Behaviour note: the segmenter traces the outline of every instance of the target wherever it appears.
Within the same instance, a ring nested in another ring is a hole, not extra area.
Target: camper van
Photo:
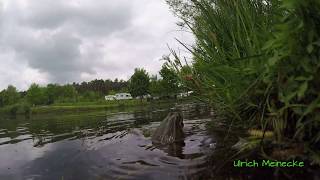
[[[111,95],[105,96],[105,100],[109,101],[116,100],[127,100],[132,99],[132,97],[130,93],[118,93],[114,95]]]
[[[105,100],[108,101],[110,101],[115,100],[115,96],[113,95],[107,95],[106,97],[105,95]]]
[[[115,99],[118,100],[125,100],[132,99],[132,97],[130,93],[119,93],[115,94]]]

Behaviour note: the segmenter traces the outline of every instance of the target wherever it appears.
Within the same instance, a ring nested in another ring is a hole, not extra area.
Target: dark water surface
[[[182,105],[184,120],[184,129],[186,136],[183,144],[177,144],[161,147],[153,147],[150,137],[153,129],[157,127],[162,119],[166,116],[170,108],[166,107],[148,108],[149,107],[89,113],[82,113],[33,116],[28,119],[19,117],[14,118],[0,117],[0,180],[33,180],[44,179],[53,180],[128,179],[156,180],[185,179],[202,179],[208,168],[207,153],[214,147],[215,138],[207,134],[205,127],[205,122],[210,120],[211,113],[207,108],[192,104]]]

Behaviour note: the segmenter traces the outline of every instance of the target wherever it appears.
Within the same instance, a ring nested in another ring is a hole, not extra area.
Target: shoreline
[[[179,102],[186,102],[190,99],[166,100],[154,100],[150,101],[144,100],[139,100],[134,99],[134,100],[111,101],[84,102],[70,103],[60,103],[44,106],[37,106],[31,107],[28,105],[22,104],[18,104],[10,106],[5,107],[0,109],[0,115],[19,115],[28,116],[38,114],[47,114],[58,113],[75,112],[79,113],[80,112],[87,112],[99,110],[105,110],[119,108],[141,107],[145,106],[173,104]]]

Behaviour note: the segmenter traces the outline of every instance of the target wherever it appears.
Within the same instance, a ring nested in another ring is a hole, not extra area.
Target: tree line
[[[150,75],[144,68],[136,68],[134,73],[128,81],[115,79],[116,80],[110,80],[96,79],[89,82],[75,83],[63,85],[57,84],[48,84],[45,86],[41,86],[35,83],[31,84],[28,90],[19,92],[16,87],[10,85],[5,89],[0,92],[0,108],[3,107],[16,104],[23,103],[31,105],[50,105],[56,103],[69,103],[97,101],[102,100],[105,95],[123,92],[130,92],[133,97],[141,97],[148,94],[159,97],[167,97],[174,96],[183,89],[179,82],[179,78],[174,71],[167,63],[164,63],[159,73],[160,77],[156,75]]]

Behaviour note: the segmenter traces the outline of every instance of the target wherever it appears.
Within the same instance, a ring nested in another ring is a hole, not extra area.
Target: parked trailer
[[[114,95],[109,95],[105,96],[105,100],[109,101],[116,100],[126,100],[133,99],[130,93],[118,93]]]

